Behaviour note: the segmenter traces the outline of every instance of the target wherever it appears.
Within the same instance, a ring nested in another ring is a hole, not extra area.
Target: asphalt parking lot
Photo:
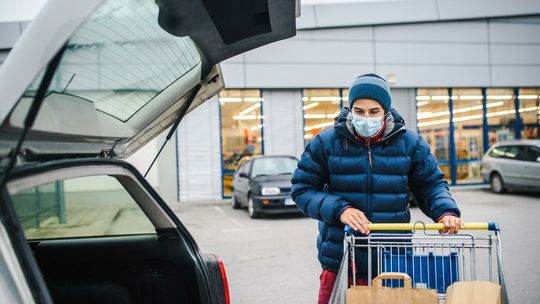
[[[246,210],[233,210],[228,201],[197,203],[179,203],[173,206],[179,217],[193,234],[203,252],[216,253],[224,260],[228,274],[232,303],[315,303],[317,298],[319,267],[315,243],[317,233],[316,221],[299,215],[287,215],[273,216],[258,220],[253,220],[248,217]],[[538,258],[540,247],[540,237],[537,217],[540,213],[540,194],[536,193],[495,195],[487,190],[476,187],[460,187],[451,189],[462,210],[465,222],[496,221],[501,225],[503,249],[503,259],[510,296],[513,303],[540,303],[540,264]],[[413,220],[430,221],[415,207],[412,211]]]

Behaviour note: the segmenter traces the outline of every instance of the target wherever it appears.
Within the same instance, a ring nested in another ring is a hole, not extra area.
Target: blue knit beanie
[[[349,108],[352,109],[354,102],[358,99],[369,99],[374,100],[380,103],[385,111],[386,112],[390,111],[391,105],[391,94],[389,84],[381,77],[375,74],[371,73],[369,74],[365,74],[360,76],[354,80],[350,87],[348,100],[349,104]]]

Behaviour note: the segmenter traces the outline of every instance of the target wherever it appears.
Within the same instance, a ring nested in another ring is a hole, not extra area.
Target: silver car
[[[521,140],[517,141],[510,141],[498,143],[494,145],[487,151],[482,160],[482,173],[484,181],[489,182],[493,192],[498,193],[502,193],[509,189],[530,190],[540,190],[540,140]]]

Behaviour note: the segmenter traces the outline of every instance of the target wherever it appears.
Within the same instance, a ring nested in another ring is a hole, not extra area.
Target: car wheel
[[[256,211],[253,199],[250,197],[248,197],[248,213],[251,218],[260,218],[260,212]]]
[[[505,189],[504,183],[500,174],[496,173],[494,173],[491,177],[490,181],[490,185],[491,189],[494,193],[502,193],[506,192],[506,187]]]
[[[232,202],[232,208],[235,209],[239,209],[241,208],[241,204],[238,201],[236,195],[233,195]]]

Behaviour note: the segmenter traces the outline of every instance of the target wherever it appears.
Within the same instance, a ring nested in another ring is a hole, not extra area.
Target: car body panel
[[[525,155],[530,147],[535,147],[535,149],[540,149],[540,141],[536,140],[522,140],[520,141],[510,141],[498,143],[491,147],[486,153],[482,159],[482,174],[484,182],[489,182],[493,174],[499,174],[504,182],[505,187],[509,188],[524,189],[540,189],[540,161],[526,160]],[[489,155],[500,155],[500,157],[494,157]]]
[[[12,245],[4,225],[0,221],[0,269],[3,269],[0,272],[0,293],[4,302],[17,304],[20,303],[35,303],[30,288],[25,280],[21,266],[14,251],[11,249]]]

